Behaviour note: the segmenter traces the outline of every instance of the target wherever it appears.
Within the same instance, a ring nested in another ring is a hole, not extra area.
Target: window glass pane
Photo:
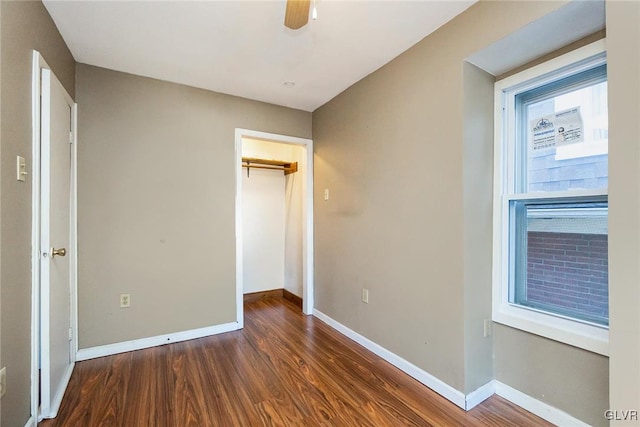
[[[515,232],[514,245],[515,270],[513,291],[510,299],[513,303],[602,325],[608,325],[608,210],[606,202],[538,204],[520,201],[513,203],[512,208]]]
[[[522,125],[526,125],[526,162],[523,187],[525,192],[558,191],[578,189],[606,189],[608,185],[608,131],[607,82],[603,81],[571,91],[557,94],[551,93],[548,97],[525,103]]]

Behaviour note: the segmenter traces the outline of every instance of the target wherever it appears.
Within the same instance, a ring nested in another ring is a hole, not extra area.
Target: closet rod
[[[271,166],[265,166],[250,164],[252,165],[243,164],[242,166],[243,168],[262,169],[274,170],[281,171],[285,171],[285,173],[287,169],[283,167]]]

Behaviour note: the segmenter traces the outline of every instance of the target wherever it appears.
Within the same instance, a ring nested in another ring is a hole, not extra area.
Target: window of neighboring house
[[[494,173],[494,320],[498,322],[603,354],[608,353],[608,133],[606,56],[602,40],[509,77],[496,83],[496,131]]]

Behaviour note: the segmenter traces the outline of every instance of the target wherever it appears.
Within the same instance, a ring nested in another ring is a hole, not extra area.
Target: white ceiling
[[[354,83],[384,65],[473,4],[475,0],[462,1],[336,0],[316,0],[319,19],[296,31],[283,27],[285,1],[109,1],[76,1],[44,0],[45,5],[75,58],[79,62],[299,109],[313,111]],[[294,87],[286,87],[283,82],[296,82]]]

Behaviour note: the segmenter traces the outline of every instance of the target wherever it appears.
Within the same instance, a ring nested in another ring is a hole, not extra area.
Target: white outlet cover
[[[0,370],[0,398],[2,398],[6,393],[6,367],[5,367]]]
[[[120,294],[120,307],[122,308],[126,308],[130,307],[131,303],[131,299],[130,294]]]
[[[26,178],[27,173],[26,168],[26,162],[25,158],[21,156],[17,156],[16,167],[16,171],[17,175],[16,177],[18,181],[24,182]]]
[[[484,331],[484,337],[487,337],[491,335],[492,333],[492,322],[490,319],[486,319],[485,318],[483,327]]]

